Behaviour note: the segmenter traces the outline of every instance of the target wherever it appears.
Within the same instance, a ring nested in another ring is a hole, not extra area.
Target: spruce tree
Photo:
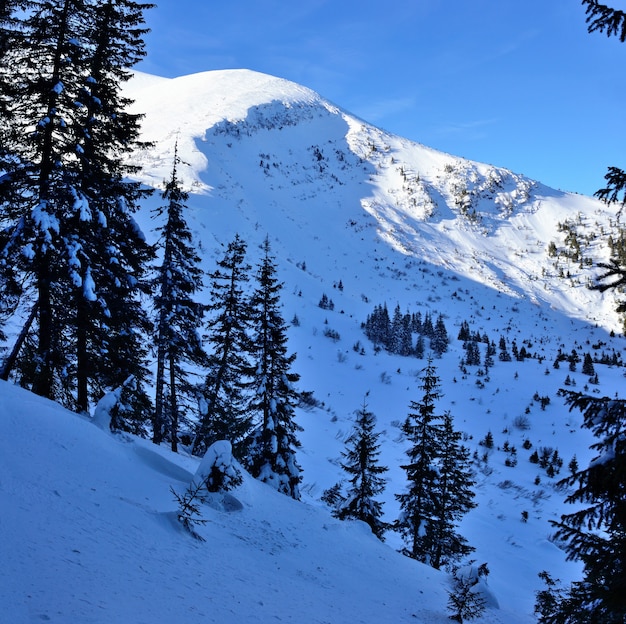
[[[295,407],[301,397],[294,384],[299,380],[299,375],[291,370],[296,354],[288,355],[286,325],[281,314],[280,295],[282,284],[276,279],[276,265],[271,253],[269,239],[265,238],[263,246],[263,257],[258,267],[256,288],[251,299],[254,334],[252,397],[248,410],[258,423],[246,463],[253,476],[296,500],[300,499],[299,484],[301,480],[301,470],[296,460],[296,450],[300,445],[296,433],[301,429],[295,420]]]
[[[387,467],[379,465],[378,458],[380,445],[378,441],[381,433],[375,433],[376,418],[369,409],[364,398],[362,406],[356,412],[355,427],[346,442],[346,451],[341,453],[345,461],[341,463],[342,469],[349,475],[348,479],[349,485],[333,515],[341,519],[351,518],[366,522],[371,528],[373,533],[380,539],[384,539],[383,535],[388,526],[382,520],[382,503],[376,500],[376,496],[382,493],[385,487],[385,479],[380,476],[387,471]]]
[[[192,387],[188,380],[188,372],[185,368],[186,363],[201,366],[207,362],[199,333],[204,313],[204,306],[193,299],[203,285],[200,259],[192,244],[192,236],[184,216],[188,194],[182,189],[177,170],[180,161],[176,151],[171,178],[166,184],[162,197],[166,205],[157,209],[155,217],[166,217],[165,223],[158,228],[163,256],[156,283],[155,310],[157,317],[157,367],[155,391],[155,410],[153,422],[153,440],[157,445],[165,438],[170,440],[172,451],[177,451],[179,415],[184,409],[180,398],[192,394]],[[166,381],[166,369],[169,374]]]
[[[455,562],[473,550],[456,530],[458,522],[474,505],[472,488],[473,483],[468,450],[459,444],[461,434],[454,430],[450,413],[439,416],[435,412],[435,403],[440,397],[440,382],[430,357],[421,377],[422,400],[410,404],[411,410],[403,426],[403,432],[411,445],[407,452],[409,463],[401,467],[407,472],[408,492],[396,495],[401,507],[401,514],[394,528],[400,532],[407,546],[401,551],[405,554],[436,568]]]
[[[144,288],[145,261],[152,255],[131,215],[146,192],[125,177],[134,169],[122,164],[123,157],[138,145],[138,117],[125,112],[130,102],[120,95],[121,82],[130,78],[130,68],[143,57],[143,11],[151,6],[123,0],[99,3],[88,0],[67,0],[54,4],[40,0],[21,4],[12,21],[13,35],[20,42],[6,54],[7,62],[0,70],[0,88],[13,83],[13,96],[4,102],[9,122],[2,132],[11,138],[11,152],[0,186],[0,216],[5,232],[0,253],[0,281],[9,285],[16,270],[21,274],[29,310],[24,310],[25,321],[13,354],[26,345],[34,357],[22,358],[22,382],[44,396],[60,399],[69,406],[86,412],[90,397],[98,397],[106,387],[120,387],[134,376],[140,403],[147,397],[140,387],[147,374],[142,334],[149,326],[138,299]]]
[[[93,45],[77,101],[83,114],[73,126],[80,166],[79,175],[80,186],[75,190],[79,206],[69,223],[78,251],[79,266],[76,270],[80,279],[73,276],[73,281],[81,285],[74,290],[73,319],[76,347],[77,409],[87,411],[90,399],[97,399],[106,389],[119,386],[132,376],[134,381],[127,403],[129,422],[119,421],[117,427],[132,431],[144,430],[152,409],[145,387],[148,376],[146,334],[153,330],[141,300],[150,292],[147,276],[148,263],[155,255],[132,216],[148,193],[139,183],[128,181],[127,176],[137,171],[137,167],[122,163],[132,150],[142,145],[138,140],[140,116],[126,112],[131,101],[121,95],[121,84],[131,77],[130,69],[145,55],[142,37],[148,31],[143,27],[143,12],[152,6],[126,0],[108,0],[94,5],[88,29]]]
[[[624,431],[626,420],[626,400],[594,397],[571,391],[562,391],[571,409],[581,409],[584,417],[583,427],[591,430],[597,440],[591,447],[597,454],[588,467],[566,477],[559,482],[560,487],[574,488],[565,501],[577,505],[577,511],[562,515],[560,521],[552,523],[557,527],[556,537],[563,542],[569,559],[580,560],[584,566],[584,579],[574,583],[559,595],[555,608],[546,611],[540,621],[546,624],[579,624],[583,622],[602,622],[608,624],[621,624],[626,617],[626,496],[626,438]]]
[[[466,513],[476,506],[473,500],[475,495],[472,487],[474,483],[470,459],[470,450],[460,444],[462,434],[454,429],[451,414],[446,412],[443,418],[443,425],[441,431],[441,455],[437,463],[439,473],[436,488],[436,506],[435,513],[427,530],[430,537],[429,564],[438,569],[458,561],[473,551],[473,547],[469,546],[466,539],[457,532],[458,523]]]
[[[436,355],[440,356],[448,350],[449,340],[443,317],[440,313],[433,329],[433,334],[430,342],[430,346],[432,350]]]
[[[586,7],[588,29],[590,33],[597,31],[605,34],[609,37],[616,35],[623,44],[626,40],[626,12],[611,7],[595,0],[582,0],[582,4]],[[593,288],[602,291],[615,288],[621,291],[626,283],[626,268],[622,245],[612,245],[611,250],[611,257],[608,263],[597,263],[605,272]],[[594,195],[607,203],[620,203],[623,207],[626,203],[626,171],[612,165],[605,176],[607,183],[606,187],[599,190]],[[626,302],[622,301],[617,307],[617,312],[626,312]]]
[[[435,413],[435,405],[440,396],[440,382],[430,356],[421,377],[420,388],[423,392],[421,400],[410,402],[410,411],[403,425],[402,430],[410,446],[407,451],[408,463],[400,467],[406,472],[408,487],[405,493],[397,494],[396,499],[400,502],[401,514],[393,527],[402,535],[406,545],[401,551],[406,555],[423,562],[429,562],[429,541],[426,536],[427,528],[437,509],[436,492],[438,477],[438,471],[435,464],[441,453],[440,433],[442,417]]]
[[[246,411],[246,391],[252,373],[251,362],[252,344],[249,335],[251,319],[251,308],[245,291],[251,267],[245,261],[247,244],[237,234],[229,245],[223,258],[218,263],[218,268],[210,274],[211,290],[207,328],[206,346],[208,354],[206,379],[200,390],[201,396],[200,407],[201,417],[197,428],[193,453],[202,454],[217,440],[230,440],[235,457],[241,461],[245,456],[244,443],[251,430],[251,416]]]
[[[418,337],[415,345],[414,354],[416,358],[421,359],[424,357],[425,348],[424,337],[420,334]]]

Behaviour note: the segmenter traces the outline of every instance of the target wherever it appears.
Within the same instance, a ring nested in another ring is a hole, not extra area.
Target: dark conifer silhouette
[[[199,334],[205,307],[193,298],[202,287],[202,271],[199,265],[200,259],[192,243],[192,236],[184,216],[188,194],[182,190],[177,171],[180,162],[176,152],[171,176],[161,197],[167,203],[156,210],[156,217],[165,217],[165,223],[158,228],[163,256],[161,264],[157,271],[155,305],[157,333],[156,337],[157,365],[155,392],[155,411],[153,421],[153,440],[157,445],[164,439],[169,439],[173,451],[177,451],[180,414],[183,409],[180,398],[192,394],[192,387],[188,380],[188,372],[185,368],[185,364],[206,365],[206,357]]]
[[[382,493],[385,487],[385,479],[381,477],[389,468],[379,465],[378,460],[380,445],[378,441],[380,434],[375,432],[376,419],[374,414],[369,410],[365,398],[362,405],[356,412],[355,427],[346,442],[346,450],[342,454],[344,460],[341,464],[342,469],[348,474],[348,485],[345,492],[337,497],[337,503],[332,514],[341,519],[351,518],[365,521],[371,528],[373,533],[381,540],[387,527],[386,523],[382,520],[382,503],[376,500],[376,496]]]
[[[295,499],[300,500],[299,484],[301,480],[301,470],[296,460],[296,450],[300,445],[296,435],[300,428],[295,421],[295,406],[299,400],[299,393],[294,385],[299,379],[299,375],[290,370],[295,358],[295,354],[288,355],[286,325],[281,314],[280,295],[282,284],[277,280],[275,261],[271,254],[269,239],[265,238],[263,246],[263,256],[257,270],[257,285],[251,300],[254,335],[252,398],[249,405],[249,412],[258,422],[246,462],[252,475],[283,493]]]
[[[247,410],[245,391],[249,384],[253,369],[251,363],[252,344],[248,333],[251,326],[251,308],[244,288],[248,284],[250,267],[245,260],[247,244],[237,234],[228,247],[222,260],[218,262],[218,267],[211,275],[211,302],[208,307],[209,313],[207,343],[208,360],[206,378],[201,390],[200,417],[193,448],[195,454],[203,454],[216,440],[230,440],[236,458],[242,460],[245,454],[244,443],[251,430],[252,416]]]

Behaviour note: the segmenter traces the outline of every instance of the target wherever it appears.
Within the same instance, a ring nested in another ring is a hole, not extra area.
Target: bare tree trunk
[[[35,302],[27,319],[19,335],[16,340],[10,354],[5,359],[0,370],[0,379],[7,381],[10,375],[15,366],[16,360],[29,332],[33,322],[38,312],[38,303]]]

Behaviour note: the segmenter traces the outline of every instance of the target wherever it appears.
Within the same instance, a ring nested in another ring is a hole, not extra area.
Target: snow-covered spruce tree
[[[383,305],[377,305],[372,313],[368,316],[364,325],[364,330],[367,337],[378,346],[389,348],[391,337],[391,322],[386,303]]]
[[[591,447],[597,454],[588,467],[577,471],[558,482],[561,487],[574,488],[565,501],[577,505],[578,511],[563,515],[559,521],[553,523],[556,528],[556,538],[563,542],[569,558],[583,561],[585,577],[559,593],[556,607],[538,620],[544,624],[581,624],[585,622],[602,622],[606,624],[622,624],[626,618],[626,400],[594,397],[571,391],[561,391],[571,409],[580,409],[584,416],[584,427],[590,429],[598,440]]]
[[[76,244],[79,279],[72,277],[77,286],[74,291],[77,392],[77,409],[87,411],[90,399],[97,399],[106,389],[125,384],[128,393],[126,417],[113,423],[115,427],[142,434],[151,411],[151,404],[144,385],[148,376],[146,335],[152,328],[141,300],[149,291],[147,276],[148,263],[154,258],[154,251],[146,242],[132,215],[148,192],[126,178],[138,168],[121,162],[133,148],[139,147],[139,116],[127,112],[130,101],[121,95],[121,83],[131,78],[130,70],[145,54],[142,36],[147,32],[143,25],[143,12],[152,6],[127,0],[108,0],[93,5],[88,26],[92,44],[77,102],[82,114],[72,126],[80,164],[79,185],[76,190],[78,209],[70,216],[69,229]],[[125,383],[131,375],[135,381],[132,385]]]
[[[249,471],[255,477],[296,500],[300,499],[299,484],[301,480],[301,470],[296,460],[296,450],[300,445],[296,433],[301,429],[295,421],[295,408],[300,396],[294,385],[299,379],[299,375],[290,370],[296,355],[287,353],[287,342],[286,325],[281,314],[280,295],[282,284],[276,279],[276,265],[271,253],[269,239],[265,238],[263,246],[263,257],[258,267],[256,288],[251,298],[254,337],[252,398],[248,408],[250,413],[258,422],[246,462]]]
[[[441,455],[441,428],[442,416],[435,414],[435,403],[440,397],[440,383],[430,355],[421,377],[420,389],[423,391],[422,400],[410,402],[410,411],[402,427],[403,432],[410,446],[407,451],[408,463],[402,466],[406,473],[408,484],[407,492],[395,495],[401,507],[400,517],[396,520],[394,527],[402,536],[406,545],[402,550],[403,554],[426,563],[430,563],[429,549],[432,544],[428,532],[431,523],[437,513],[436,493],[438,484],[438,471],[435,463]]]
[[[21,87],[12,91],[10,100],[3,97],[7,126],[3,126],[3,134],[10,139],[10,156],[3,164],[5,170],[0,187],[0,203],[4,236],[1,267],[4,281],[11,279],[11,272],[17,267],[34,292],[34,305],[37,309],[38,335],[35,365],[31,381],[34,391],[50,398],[56,397],[54,373],[67,368],[66,350],[60,338],[62,333],[57,317],[60,309],[59,289],[67,296],[70,286],[61,289],[57,286],[69,271],[60,233],[62,217],[70,208],[71,199],[66,177],[76,170],[75,145],[65,129],[75,107],[69,100],[67,88],[78,86],[83,68],[80,41],[85,41],[84,17],[86,8],[85,3],[66,0],[55,5],[36,1],[22,7],[15,6],[8,39],[16,46],[6,51],[1,70],[0,84],[3,88],[12,83]]]
[[[449,617],[452,620],[462,624],[467,621],[480,617],[484,612],[486,605],[486,601],[481,591],[480,584],[482,579],[487,576],[489,572],[486,563],[477,567],[471,564],[458,568],[454,568],[452,576],[453,590],[448,592],[449,597],[448,604],[448,609],[451,613]]]
[[[202,280],[203,272],[199,265],[200,259],[192,244],[192,236],[184,216],[188,195],[182,188],[177,172],[179,161],[176,149],[171,177],[166,184],[162,197],[165,203],[154,212],[156,217],[165,218],[165,223],[158,228],[163,256],[157,271],[155,295],[157,366],[155,392],[155,410],[153,420],[153,440],[156,445],[168,438],[175,453],[178,449],[179,414],[185,410],[180,398],[192,395],[192,387],[188,380],[188,372],[185,368],[185,364],[206,365],[206,357],[198,331],[203,321],[204,306],[193,299],[203,285]]]
[[[441,454],[437,462],[438,476],[436,487],[436,503],[435,514],[429,522],[426,532],[430,543],[428,548],[430,565],[438,569],[459,561],[474,550],[457,531],[458,523],[466,513],[477,505],[473,501],[475,494],[472,488],[475,482],[471,468],[470,450],[460,444],[462,434],[454,429],[451,414],[446,412],[443,418],[443,425],[441,431]]]
[[[236,458],[242,460],[245,453],[245,442],[251,430],[251,416],[246,410],[246,388],[249,384],[252,371],[250,362],[252,346],[249,334],[250,328],[250,304],[244,289],[249,279],[248,275],[251,268],[245,261],[246,243],[237,234],[228,247],[222,260],[218,262],[218,267],[211,275],[211,293],[206,346],[208,354],[206,379],[200,390],[200,420],[197,427],[193,449],[194,454],[203,455],[211,444],[219,440],[230,440]]]
[[[388,348],[392,353],[396,353],[407,357],[413,353],[413,341],[411,329],[411,323],[410,314],[403,315],[400,310],[400,306],[398,304],[395,309],[391,325],[390,336]]]
[[[2,220],[7,235],[0,256],[0,273],[10,260],[18,266],[33,297],[27,301],[31,309],[21,335],[33,335],[36,362],[29,379],[22,375],[22,381],[41,395],[59,399],[84,412],[90,396],[97,397],[105,387],[119,387],[134,375],[140,404],[147,398],[140,388],[145,372],[141,333],[148,323],[138,299],[150,250],[131,216],[145,192],[124,177],[132,170],[121,164],[122,156],[138,145],[138,117],[124,112],[129,102],[120,96],[120,84],[130,76],[129,70],[143,55],[143,11],[151,5],[125,1],[65,0],[57,4],[36,0],[25,4],[13,23],[19,43],[9,54],[11,62],[3,65],[0,85],[10,80],[20,88],[9,104],[11,110],[9,134],[13,139],[12,152],[0,189]]]
[[[356,412],[355,427],[346,442],[346,449],[342,454],[344,460],[341,464],[342,469],[348,474],[348,485],[345,492],[338,500],[339,503],[332,514],[340,519],[352,518],[364,521],[371,527],[372,531],[379,539],[384,540],[384,533],[387,528],[386,524],[382,519],[382,503],[375,498],[385,490],[385,479],[380,476],[389,469],[379,464],[378,459],[380,445],[378,441],[380,434],[375,432],[376,416],[369,410],[365,398],[362,405]]]

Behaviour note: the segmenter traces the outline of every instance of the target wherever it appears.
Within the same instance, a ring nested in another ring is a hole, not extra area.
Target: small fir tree
[[[383,540],[383,534],[387,527],[382,520],[382,503],[376,500],[376,496],[382,493],[385,487],[385,479],[380,476],[387,471],[387,467],[379,465],[378,460],[380,453],[378,439],[380,434],[374,432],[376,421],[374,414],[369,410],[365,398],[362,405],[356,413],[355,427],[346,442],[346,451],[341,453],[345,461],[341,463],[342,469],[347,473],[349,484],[344,494],[338,497],[338,504],[332,514],[341,519],[351,518],[364,521],[371,527],[372,531],[379,539]]]
[[[478,567],[470,564],[461,568],[454,568],[452,578],[453,590],[448,592],[449,597],[448,604],[448,610],[451,612],[450,619],[462,624],[467,621],[482,616],[486,606],[486,601],[480,589],[480,583],[483,578],[487,576],[489,572],[485,563]]]

